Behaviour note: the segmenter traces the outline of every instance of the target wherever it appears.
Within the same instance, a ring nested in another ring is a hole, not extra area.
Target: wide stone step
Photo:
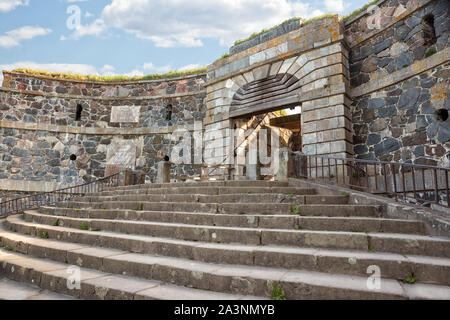
[[[234,246],[218,244],[202,244],[185,242],[178,246],[176,242],[166,242],[162,239],[154,241],[159,243],[159,251],[146,253],[162,255],[211,263],[228,264],[235,264],[300,270],[298,269],[320,272],[352,275],[366,277],[369,266],[376,265],[382,270],[381,277],[389,279],[404,279],[410,274],[414,275],[417,282],[450,285],[450,259],[418,256],[407,256],[394,254],[369,253],[350,251],[337,251],[321,249],[270,247],[248,246]],[[89,268],[101,269],[105,265],[102,252],[112,252],[112,255],[119,255],[119,249],[93,249],[87,245],[37,238],[10,232],[3,228],[0,232],[0,243],[9,250],[69,263]],[[132,270],[137,268],[130,267],[122,270]],[[185,248],[179,251],[180,246]],[[143,276],[138,274],[134,276]],[[95,252],[96,256],[92,256]]]
[[[10,280],[6,278],[0,278],[0,300],[76,300],[73,297],[65,295],[59,294],[42,289],[37,286],[33,285]]]
[[[234,243],[256,245],[269,245],[299,247],[356,250],[368,252],[385,252],[450,258],[450,239],[438,237],[376,233],[336,232],[270,229],[231,228],[210,226],[184,225],[157,223],[103,221],[91,221],[90,228],[103,230],[119,230],[114,232],[108,231],[94,232],[74,229],[82,225],[83,219],[63,218],[56,219],[50,215],[49,219],[53,219],[52,225],[40,224],[25,222],[21,216],[12,216],[7,218],[6,223],[10,230],[15,230],[23,234],[40,235],[43,231],[49,238],[71,241],[86,241],[82,243],[108,243],[107,247],[116,248],[122,248],[126,239],[133,245],[144,248],[152,243],[148,236],[215,243]],[[60,223],[64,221],[69,228],[53,226],[56,222]],[[73,223],[75,228],[70,228]],[[132,235],[123,233],[134,233]]]
[[[29,256],[0,249],[0,269],[5,276],[12,280],[36,285],[42,289],[48,290],[82,299],[95,300],[230,300],[253,299],[257,297],[248,297],[240,295],[223,293],[171,285],[163,282],[110,273],[86,268],[79,268],[81,279],[79,289],[74,286],[69,286],[73,272],[73,266],[65,263]]]
[[[194,182],[190,183],[186,182],[171,183],[161,184],[148,184],[114,187],[110,187],[104,190],[111,191],[135,190],[144,189],[172,188],[185,187],[191,187],[195,188],[204,187],[289,187],[289,182],[271,181],[264,181],[260,180],[256,181],[248,180],[243,180],[241,181],[221,181],[199,182]]]
[[[158,211],[110,210],[84,209],[76,210],[75,209],[52,207],[42,207],[37,210],[44,214],[56,216],[65,216],[75,218],[124,220],[147,221],[186,224],[252,228],[285,229],[331,231],[366,232],[378,232],[412,234],[425,234],[425,226],[423,222],[411,220],[376,218],[354,217],[323,217],[288,215],[237,215],[225,214]]]
[[[90,196],[109,196],[132,195],[143,195],[147,194],[149,195],[184,194],[207,195],[243,194],[265,194],[269,193],[276,194],[310,195],[314,195],[317,190],[310,188],[282,187],[216,187],[212,186],[210,187],[181,187],[159,188],[124,189],[122,190],[108,191],[108,190],[96,193],[91,193]]]
[[[331,196],[309,195],[277,194],[249,194],[236,194],[209,196],[205,195],[187,194],[176,195],[174,194],[149,195],[141,194],[134,195],[104,196],[95,196],[77,197],[72,201],[77,202],[89,202],[94,203],[98,202],[103,203],[113,201],[132,201],[141,202],[145,201],[158,202],[188,202],[211,203],[276,203],[321,204],[348,204],[348,196]]]
[[[77,202],[71,201],[58,203],[55,205],[61,208],[78,209],[85,209],[89,208],[96,209],[122,209],[138,211],[166,211],[183,212],[206,213],[235,214],[294,214],[304,216],[349,216],[372,217],[378,217],[381,215],[380,206],[374,205],[355,205],[351,204],[341,205],[334,205],[314,204],[310,205],[289,203],[225,203],[221,204],[217,203],[179,202],[120,201],[98,202]]]

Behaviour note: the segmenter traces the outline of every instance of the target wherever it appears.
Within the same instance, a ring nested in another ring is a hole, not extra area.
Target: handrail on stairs
[[[97,180],[83,184],[65,188],[48,192],[39,193],[9,200],[0,203],[0,218],[6,217],[10,215],[19,213],[25,210],[33,209],[45,205],[51,205],[60,202],[70,201],[74,196],[80,196],[91,193],[101,192],[106,187],[114,187],[119,186],[120,176],[122,171]]]
[[[294,167],[295,175],[300,178],[345,186],[354,189],[377,194],[386,195],[397,200],[407,201],[415,198],[415,203],[428,204],[433,203],[437,205],[450,208],[449,176],[450,168],[409,163],[391,162],[317,155],[308,155],[300,153],[294,153]]]

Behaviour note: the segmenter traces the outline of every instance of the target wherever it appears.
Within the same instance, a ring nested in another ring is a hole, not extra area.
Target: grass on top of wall
[[[368,9],[371,5],[375,5],[376,3],[380,1],[381,0],[374,0],[366,4],[362,7],[358,9],[355,10],[347,15],[343,17],[344,22],[346,22],[357,16]]]
[[[301,18],[299,17],[293,17],[273,27],[267,29],[263,29],[262,31],[255,33],[244,39],[239,40],[235,41],[234,46],[252,39],[258,37],[263,34],[273,30],[279,27],[289,23],[296,20],[301,20]],[[321,19],[333,17],[336,14],[327,14],[319,16],[310,19],[304,20],[301,25],[301,27],[305,26],[315,21],[321,20]],[[229,57],[229,53],[224,53],[223,55],[214,62],[215,63]]]
[[[288,19],[277,25],[270,28],[261,30],[260,32],[256,32],[251,35],[248,37],[247,38],[235,41],[234,46],[260,36],[261,35],[265,33],[273,30],[279,27],[289,23],[296,20],[301,20],[301,18],[299,17],[295,17]]]
[[[150,80],[154,80],[180,77],[199,74],[206,73],[206,67],[196,69],[181,71],[176,70],[161,74],[158,73],[141,76],[130,77],[122,75],[112,76],[90,75],[86,75],[71,73],[65,73],[49,72],[41,70],[35,70],[22,68],[20,69],[14,69],[13,72],[20,72],[29,75],[39,76],[57,79],[66,80],[94,81],[103,82],[118,82],[129,81]]]

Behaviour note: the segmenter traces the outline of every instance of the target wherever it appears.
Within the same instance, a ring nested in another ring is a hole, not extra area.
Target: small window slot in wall
[[[83,108],[81,104],[77,104],[76,111],[75,121],[81,121],[81,114],[83,110]]]
[[[173,106],[170,104],[168,104],[166,110],[167,110],[166,113],[166,120],[168,121],[172,120],[172,118]]]
[[[425,47],[429,47],[436,43],[436,37],[434,23],[434,17],[432,14],[428,14],[423,18],[422,23],[423,33],[424,45]]]
[[[449,111],[446,109],[442,109],[444,108],[437,110],[435,113],[436,120],[442,122],[446,122],[449,117]]]

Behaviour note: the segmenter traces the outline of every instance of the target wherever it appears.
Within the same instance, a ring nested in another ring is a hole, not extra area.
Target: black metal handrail
[[[296,177],[298,177],[346,186],[355,189],[376,194],[387,195],[393,197],[395,201],[413,199],[421,203],[434,203],[441,206],[450,207],[449,176],[450,168],[431,166],[409,163],[391,162],[350,158],[342,158],[330,156],[310,155],[295,153],[294,160]]]
[[[25,210],[33,209],[45,205],[51,205],[60,202],[70,201],[74,196],[81,196],[90,193],[101,192],[106,187],[115,187],[119,185],[121,171],[110,176],[80,185],[65,188],[53,191],[36,194],[17,198],[6,201],[0,203],[0,217],[4,217],[22,212]]]

